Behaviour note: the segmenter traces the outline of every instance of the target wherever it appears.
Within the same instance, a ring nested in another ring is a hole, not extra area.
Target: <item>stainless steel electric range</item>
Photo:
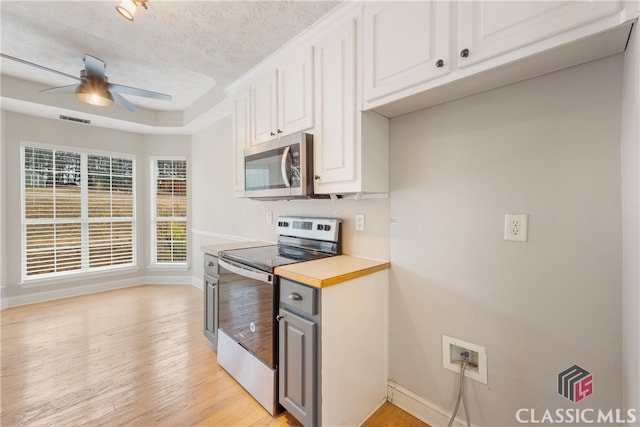
[[[278,411],[277,392],[278,330],[276,317],[278,312],[279,290],[278,278],[274,273],[275,267],[337,255],[341,253],[341,219],[324,218],[278,217],[276,230],[278,237],[277,245],[223,251],[219,254],[218,311],[218,363],[230,374],[264,407],[273,415]]]

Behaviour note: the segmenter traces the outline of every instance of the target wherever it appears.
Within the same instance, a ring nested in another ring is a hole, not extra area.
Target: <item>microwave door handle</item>
[[[291,147],[287,146],[284,151],[282,155],[281,162],[281,171],[283,180],[287,188],[291,187],[291,184],[288,176],[287,165],[287,160]]]

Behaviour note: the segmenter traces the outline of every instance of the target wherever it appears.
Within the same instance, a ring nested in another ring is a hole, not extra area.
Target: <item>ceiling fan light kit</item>
[[[98,76],[83,76],[82,83],[76,87],[74,96],[79,100],[86,103],[98,106],[110,106],[114,105],[114,100],[112,95]],[[105,75],[104,81],[106,84],[107,80]]]
[[[80,77],[75,76],[18,58],[0,53],[0,57],[58,74],[79,81],[79,84],[75,84],[41,90],[42,93],[73,93],[77,100],[96,106],[111,106],[116,104],[130,111],[136,111],[135,106],[120,94],[124,94],[166,101],[172,101],[171,95],[109,82],[105,74],[106,68],[105,62],[87,53],[83,60],[85,67],[80,73]]]
[[[119,14],[129,21],[134,21],[134,16],[137,9],[138,4],[142,5],[147,10],[147,0],[123,0],[116,8]]]

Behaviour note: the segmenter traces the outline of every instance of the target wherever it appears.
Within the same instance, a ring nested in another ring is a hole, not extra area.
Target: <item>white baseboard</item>
[[[360,426],[361,426],[379,410],[387,401],[387,399],[383,399],[379,404],[379,405],[374,408],[362,421],[362,422],[357,425]]]
[[[19,306],[71,297],[95,293],[105,291],[123,288],[137,286],[145,283],[138,277],[124,279],[88,285],[55,290],[51,290],[10,297],[6,298],[9,307]]]
[[[387,387],[388,401],[424,422],[432,426],[447,426],[451,415],[451,412],[440,407],[430,402],[390,380]],[[466,421],[457,416],[452,426],[457,427],[466,427]]]
[[[144,276],[104,282],[97,284],[88,285],[55,290],[50,290],[5,298],[1,300],[1,310],[10,307],[19,306],[71,297],[135,286],[144,285],[183,285],[187,286],[192,285],[193,279],[189,276]]]
[[[192,276],[191,279],[191,285],[198,289],[202,291],[204,290],[204,282],[202,279],[195,277]]]

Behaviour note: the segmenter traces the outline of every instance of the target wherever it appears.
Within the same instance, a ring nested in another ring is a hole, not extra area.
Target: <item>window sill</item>
[[[187,264],[152,264],[147,266],[147,271],[166,271],[183,272],[187,272],[191,270],[190,266]]]
[[[136,266],[129,266],[116,269],[112,269],[79,273],[71,273],[67,275],[62,275],[53,277],[25,279],[17,284],[22,288],[30,288],[53,285],[55,284],[81,281],[89,279],[93,277],[106,277],[139,272],[139,268]]]

